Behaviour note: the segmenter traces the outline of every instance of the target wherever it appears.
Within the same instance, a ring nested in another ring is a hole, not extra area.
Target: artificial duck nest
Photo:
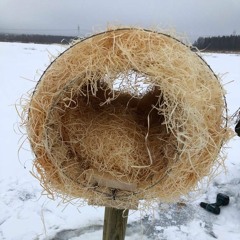
[[[172,201],[194,189],[199,180],[209,175],[214,164],[219,161],[221,148],[228,135],[226,120],[223,116],[226,107],[223,90],[217,77],[203,60],[187,46],[169,35],[141,29],[124,28],[106,31],[77,42],[55,59],[45,71],[36,87],[29,103],[26,125],[29,139],[36,158],[33,164],[37,170],[37,176],[49,194],[59,193],[64,199],[81,198],[92,204],[111,206],[118,208],[130,208],[136,206],[139,199],[151,200]]]

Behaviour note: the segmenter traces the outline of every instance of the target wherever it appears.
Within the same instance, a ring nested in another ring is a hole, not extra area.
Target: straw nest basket
[[[36,157],[34,164],[37,171],[36,175],[49,195],[57,193],[65,199],[83,198],[90,204],[110,206],[118,208],[134,208],[140,199],[150,200],[173,201],[195,189],[199,180],[211,174],[211,169],[221,158],[220,150],[224,142],[228,137],[225,114],[226,107],[224,93],[219,81],[210,68],[200,57],[187,46],[169,35],[141,29],[123,28],[97,34],[75,43],[52,62],[41,77],[29,102],[26,124],[29,139]]]

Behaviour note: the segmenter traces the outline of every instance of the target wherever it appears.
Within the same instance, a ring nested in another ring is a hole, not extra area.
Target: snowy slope
[[[32,167],[33,156],[26,142],[24,146],[25,150],[18,151],[22,142],[17,123],[19,119],[15,106],[19,98],[25,93],[34,87],[40,75],[49,63],[49,53],[54,54],[63,51],[64,47],[57,45],[24,44],[16,43],[0,43],[0,66],[1,70],[0,91],[0,109],[1,113],[0,122],[0,223],[0,239],[15,240],[38,240],[65,239],[77,240],[84,239],[101,239],[104,209],[90,206],[85,206],[77,209],[76,206],[60,204],[60,200],[53,201],[41,195],[42,189],[37,181],[29,172]],[[202,193],[198,198],[186,205],[181,206],[176,204],[169,205],[160,203],[153,211],[142,213],[138,211],[130,213],[126,240],[135,239],[159,239],[174,240],[181,239],[196,240],[205,239],[234,240],[240,239],[240,155],[239,151],[240,139],[236,137],[230,142],[226,151],[228,158],[226,162],[227,172],[221,174],[211,182],[210,186],[204,188]],[[227,101],[230,114],[234,113],[240,106],[239,98],[240,86],[240,55],[234,54],[203,54],[204,58],[216,73],[222,75],[224,87],[227,91]],[[218,217],[205,211],[198,206],[200,201],[214,202],[218,191],[230,195],[230,205],[224,208]]]

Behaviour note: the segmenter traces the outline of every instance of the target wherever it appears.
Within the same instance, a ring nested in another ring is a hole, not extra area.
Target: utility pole
[[[80,28],[79,24],[77,28],[78,32],[78,37],[80,37]]]

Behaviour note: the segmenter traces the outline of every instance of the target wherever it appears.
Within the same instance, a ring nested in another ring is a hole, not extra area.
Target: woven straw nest
[[[108,31],[95,35],[75,43],[51,63],[42,76],[36,87],[29,103],[26,123],[29,140],[36,157],[34,164],[37,171],[36,175],[49,194],[59,193],[65,199],[83,198],[90,204],[104,205],[120,208],[130,208],[136,206],[139,199],[169,201],[173,201],[193,190],[200,179],[211,174],[212,167],[221,159],[220,150],[228,135],[224,114],[226,109],[223,90],[218,79],[206,63],[186,45],[168,35],[141,29],[122,28]]]

